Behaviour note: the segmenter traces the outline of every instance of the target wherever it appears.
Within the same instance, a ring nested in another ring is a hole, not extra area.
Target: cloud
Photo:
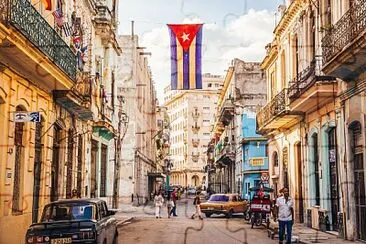
[[[272,32],[274,27],[273,14],[266,10],[256,11],[251,9],[245,15],[237,16],[234,14],[229,14],[225,16],[221,23],[208,23],[204,25],[203,34],[203,72],[221,75],[224,75],[232,59],[237,58],[247,61],[262,61],[265,54],[265,45],[273,39]],[[170,83],[170,61],[169,32],[166,26],[153,29],[151,31],[143,33],[141,41],[143,46],[147,47],[152,54],[149,63],[151,67],[160,104],[163,102],[163,89]],[[198,19],[189,19],[185,18],[181,23],[198,23],[203,22]]]

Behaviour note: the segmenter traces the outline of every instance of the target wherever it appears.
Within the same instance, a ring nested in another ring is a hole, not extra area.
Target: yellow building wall
[[[15,127],[13,116],[17,106],[21,105],[28,111],[40,111],[44,121],[42,143],[43,145],[42,158],[41,183],[39,204],[40,214],[43,207],[49,200],[49,194],[50,176],[50,168],[52,156],[52,130],[48,130],[53,122],[53,105],[51,95],[41,90],[31,83],[18,76],[7,68],[4,72],[0,73],[0,106],[0,191],[0,243],[24,243],[25,233],[32,221],[32,217],[34,165],[35,150],[34,146],[35,136],[35,128],[36,124],[32,122],[27,122],[24,126],[23,143],[24,147],[21,170],[20,174],[21,178],[21,206],[22,214],[13,215],[12,210],[12,196],[14,179],[15,155],[14,137]]]

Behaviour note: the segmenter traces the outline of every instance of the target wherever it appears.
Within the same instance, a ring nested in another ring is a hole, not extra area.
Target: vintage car
[[[69,200],[60,200],[49,204],[44,207],[40,222],[31,225],[27,231],[25,241],[27,243],[36,243],[59,244],[75,243],[112,244],[117,242],[117,221],[114,215],[117,210],[108,210],[106,202],[100,199],[71,199]]]
[[[209,217],[213,214],[225,214],[229,219],[234,214],[240,213],[243,214],[245,213],[248,207],[248,205],[247,201],[241,199],[239,195],[237,194],[214,194],[212,195],[211,195],[208,201],[200,204],[201,211],[207,216],[205,217]]]

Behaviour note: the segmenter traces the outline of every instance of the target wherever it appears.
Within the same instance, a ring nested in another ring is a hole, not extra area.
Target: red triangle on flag
[[[173,31],[182,47],[184,51],[187,51],[196,35],[197,31],[201,28],[202,24],[168,24],[168,27]]]

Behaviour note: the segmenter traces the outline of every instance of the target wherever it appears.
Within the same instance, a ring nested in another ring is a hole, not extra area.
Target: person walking
[[[161,218],[161,209],[163,205],[164,200],[160,191],[159,193],[155,195],[154,200],[155,205],[156,209],[155,210],[155,214],[156,218]]]
[[[203,220],[203,219],[200,207],[201,200],[200,199],[199,193],[196,193],[196,197],[194,198],[193,205],[195,205],[195,213],[190,217],[193,219],[197,216],[201,219],[199,220]]]
[[[286,243],[289,244],[291,243],[292,233],[292,227],[294,219],[293,218],[294,214],[293,207],[293,201],[291,197],[289,197],[289,191],[286,187],[282,189],[283,196],[280,196],[276,201],[276,217],[278,217],[279,225],[279,243],[283,243],[284,239],[285,229],[286,227],[287,233]]]
[[[167,198],[167,202],[166,206],[167,206],[168,217],[169,219],[172,213],[172,209],[174,206],[174,202],[172,200],[170,195],[168,193]]]
[[[171,194],[171,198],[174,204],[171,211],[171,214],[173,214],[173,216],[177,217],[176,211],[177,201],[177,192],[175,187],[173,191]]]

